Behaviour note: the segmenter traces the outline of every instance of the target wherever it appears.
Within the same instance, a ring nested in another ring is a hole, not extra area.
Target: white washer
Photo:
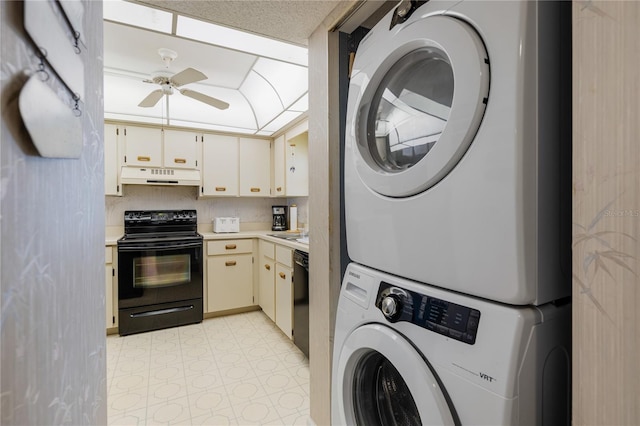
[[[347,270],[339,299],[334,343],[332,385],[332,425],[517,425],[570,425],[570,306],[514,307],[457,294],[376,271],[351,262]]]
[[[570,212],[570,193],[562,202],[560,191],[562,133],[571,122],[561,123],[561,56],[562,2],[532,1],[431,1],[409,11],[406,22],[396,16],[406,1],[380,21],[361,42],[357,50],[349,88],[345,145],[345,203],[347,246],[351,260],[418,281],[501,302],[518,305],[541,304],[570,295],[570,281],[561,270],[561,260],[569,251],[569,243],[561,253],[560,230],[561,202]]]

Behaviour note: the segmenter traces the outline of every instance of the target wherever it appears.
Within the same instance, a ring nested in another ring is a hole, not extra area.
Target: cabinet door
[[[252,254],[239,254],[231,256],[211,256],[207,258],[208,311],[213,312],[244,307],[253,305],[253,277]]]
[[[125,129],[125,164],[129,166],[158,167],[162,167],[162,134],[161,129],[157,128],[137,127],[128,125]]]
[[[108,245],[105,249],[105,312],[106,328],[108,329],[114,327],[114,277],[115,275],[113,265],[113,248]]]
[[[286,195],[285,176],[285,138],[283,134],[274,141],[274,154],[273,158],[274,164],[274,189],[273,196],[282,196]]]
[[[163,159],[164,167],[171,168],[198,169],[197,143],[198,134],[193,132],[169,130],[164,130],[163,140],[164,142],[164,152]]]
[[[305,132],[289,140],[285,143],[286,153],[286,163],[285,167],[286,181],[286,196],[308,196],[308,132]]]
[[[266,197],[270,196],[270,179],[271,175],[270,166],[270,141],[261,139],[240,138],[240,196],[253,196]]]
[[[204,135],[202,150],[203,155],[202,174],[203,185],[201,188],[201,195],[210,196],[238,196],[238,191],[239,157],[238,138],[229,136],[211,135]]]
[[[104,147],[105,169],[105,195],[122,195],[121,187],[119,183],[119,163],[118,159],[119,151],[119,140],[124,140],[119,135],[120,130],[116,124],[105,124],[104,129]]]
[[[261,260],[259,264],[260,271],[259,274],[259,299],[260,305],[263,311],[274,323],[276,318],[275,305],[275,262],[266,256],[260,256]]]
[[[290,338],[292,338],[293,322],[293,294],[292,269],[277,263],[275,267],[276,269],[275,283],[276,291],[276,304],[275,308],[276,312],[276,325]]]

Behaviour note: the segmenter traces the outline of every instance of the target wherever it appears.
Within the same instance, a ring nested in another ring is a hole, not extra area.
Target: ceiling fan
[[[151,79],[143,80],[145,82],[158,84],[161,88],[153,91],[137,105],[145,108],[154,107],[164,95],[169,95],[173,94],[175,88],[183,95],[194,99],[219,109],[223,110],[228,108],[229,104],[225,102],[196,91],[179,87],[187,84],[196,82],[206,80],[207,76],[198,70],[191,68],[187,68],[175,74],[168,70],[170,64],[177,56],[177,52],[164,48],[159,48],[158,52],[166,66],[166,70],[160,70],[155,72],[151,75]]]

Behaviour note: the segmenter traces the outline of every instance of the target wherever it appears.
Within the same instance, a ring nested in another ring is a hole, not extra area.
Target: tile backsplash
[[[247,197],[213,198],[197,198],[197,188],[184,186],[169,187],[163,186],[125,185],[123,189],[123,197],[105,196],[105,218],[106,226],[123,226],[124,210],[184,209],[196,209],[198,216],[198,222],[210,224],[214,217],[239,217],[241,223],[263,223],[270,225],[272,221],[271,205],[287,205],[296,204],[298,208],[298,223],[307,223],[308,211],[307,197],[287,198],[251,198]]]

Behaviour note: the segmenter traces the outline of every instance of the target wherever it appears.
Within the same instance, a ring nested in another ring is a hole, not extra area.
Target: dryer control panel
[[[481,314],[478,310],[433,297],[421,294],[395,286],[385,282],[381,282],[376,301],[376,306],[390,322],[397,322],[401,321],[408,322],[459,341],[473,345],[475,342]]]

